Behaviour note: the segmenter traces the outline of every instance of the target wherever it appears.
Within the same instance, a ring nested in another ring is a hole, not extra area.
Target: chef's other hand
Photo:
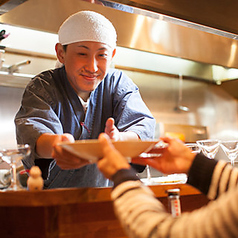
[[[108,118],[106,122],[105,130],[104,132],[108,135],[111,140],[118,141],[135,140],[139,139],[139,137],[135,132],[131,131],[120,132],[114,124],[114,119],[112,118]]]
[[[103,150],[103,158],[98,161],[97,164],[97,165],[99,169],[104,175],[105,177],[110,179],[118,170],[123,169],[129,169],[130,167],[125,157],[120,154],[119,151],[117,151],[111,142],[111,141],[108,135],[104,133],[101,133],[99,136],[99,140]]]
[[[192,153],[191,149],[186,146],[183,142],[177,139],[165,137],[166,138],[159,138],[162,140],[169,145],[163,148],[158,147],[157,149],[156,145],[150,152],[147,153],[152,153],[151,157],[144,156],[133,158],[132,161],[133,163],[142,164],[144,165],[147,164],[158,170],[163,173],[167,174],[176,173],[188,173],[188,172],[195,157],[195,153]]]
[[[108,135],[111,140],[115,140],[116,141],[120,140],[120,133],[119,131],[114,124],[114,119],[112,118],[108,118],[106,122],[105,129],[104,133],[105,132]]]

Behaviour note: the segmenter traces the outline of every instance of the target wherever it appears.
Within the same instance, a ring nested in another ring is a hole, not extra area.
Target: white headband
[[[72,15],[64,21],[60,28],[58,32],[59,42],[63,45],[65,45],[77,42],[88,41],[93,41],[107,44],[114,49],[116,46],[117,36],[115,28],[109,20],[100,14],[92,11],[81,11]]]

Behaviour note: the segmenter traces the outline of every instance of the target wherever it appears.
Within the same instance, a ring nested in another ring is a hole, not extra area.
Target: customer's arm
[[[126,168],[126,160],[114,150],[112,146],[106,137],[101,134],[100,139],[104,148],[104,158],[98,162],[98,167],[107,177],[112,179],[115,183],[115,187],[111,194],[114,201],[115,211],[121,223],[129,237],[179,237],[183,238],[188,237],[236,237],[238,233],[238,215],[237,211],[238,207],[238,189],[236,184],[237,178],[237,171],[228,166],[224,166],[224,162],[219,162],[215,167],[208,193],[215,191],[228,184],[232,184],[230,190],[222,196],[215,202],[211,202],[208,206],[191,213],[185,213],[180,217],[175,219],[165,211],[163,206],[154,196],[150,189],[143,185],[136,176],[132,169]],[[231,177],[227,178],[228,170],[230,171]],[[200,162],[205,165],[207,159]],[[196,157],[194,162],[200,157]],[[193,164],[190,172],[192,173]]]
[[[195,156],[189,148],[184,145],[184,143],[176,139],[168,138],[160,138],[169,145],[163,148],[159,147],[155,147],[149,152],[154,154],[158,153],[162,156],[157,156],[146,158],[139,157],[132,160],[134,162],[141,164],[147,164],[166,174],[175,173],[185,173],[188,175],[188,179],[187,183],[195,187],[205,194],[208,195],[209,199],[214,199],[224,192],[236,185],[237,175],[237,170],[233,170],[226,162],[222,161],[221,160],[217,166],[218,161],[209,159],[201,153]],[[216,187],[210,191],[209,190],[212,178],[217,187],[220,182],[224,183],[217,188]],[[218,176],[214,171],[218,170]]]
[[[238,215],[237,211],[238,207],[238,186],[234,187],[222,196],[217,199],[216,202],[212,201],[207,206],[190,213],[183,213],[179,218],[175,218],[165,211],[164,207],[154,196],[154,195],[150,189],[142,184],[139,180],[137,181],[133,180],[133,174],[127,176],[132,178],[132,179],[125,181],[125,169],[112,178],[118,180],[117,176],[121,177],[124,176],[124,182],[116,186],[112,192],[112,198],[114,202],[114,208],[117,216],[129,237],[145,238],[146,237],[162,237],[191,238],[195,237],[199,238],[214,237],[218,238],[229,237],[237,237],[238,231]],[[210,191],[214,191],[225,184],[222,183],[217,186],[211,186]],[[215,177],[219,177],[219,171],[215,170],[218,173],[214,173]],[[212,180],[212,184],[217,182]],[[216,166],[220,167],[219,162]]]

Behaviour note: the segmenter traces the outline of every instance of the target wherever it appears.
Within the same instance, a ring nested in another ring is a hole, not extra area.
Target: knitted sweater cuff
[[[114,188],[120,184],[126,181],[131,180],[131,181],[140,180],[135,171],[133,168],[129,168],[131,169],[122,169],[118,171],[112,176],[112,180],[114,183],[113,189]]]
[[[202,193],[207,194],[210,186],[214,169],[217,163],[217,161],[213,159],[210,159],[205,156],[201,153],[197,154],[193,162],[188,174],[188,178],[187,183],[195,187],[201,191]]]

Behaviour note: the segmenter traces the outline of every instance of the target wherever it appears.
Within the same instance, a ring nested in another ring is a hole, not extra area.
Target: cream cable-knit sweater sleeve
[[[187,181],[195,181],[201,191],[204,190],[210,199],[217,199],[212,201],[206,206],[190,213],[184,213],[178,218],[174,218],[166,212],[163,206],[154,196],[151,190],[145,186],[138,180],[126,180],[124,174],[123,182],[116,186],[112,192],[112,198],[114,201],[115,212],[121,223],[128,237],[138,238],[157,237],[169,237],[184,238],[188,237],[205,238],[205,237],[218,238],[238,237],[238,188],[237,184],[238,178],[238,170],[233,168],[229,165],[222,161],[214,163],[204,158],[196,158],[193,166],[197,171],[190,171],[189,177],[192,179]],[[210,169],[211,173],[207,178],[208,186],[203,182],[205,189],[202,188],[203,185],[197,181],[196,173],[200,176],[197,172],[204,167],[209,167],[209,163],[213,164]],[[193,179],[193,172],[195,175]]]

